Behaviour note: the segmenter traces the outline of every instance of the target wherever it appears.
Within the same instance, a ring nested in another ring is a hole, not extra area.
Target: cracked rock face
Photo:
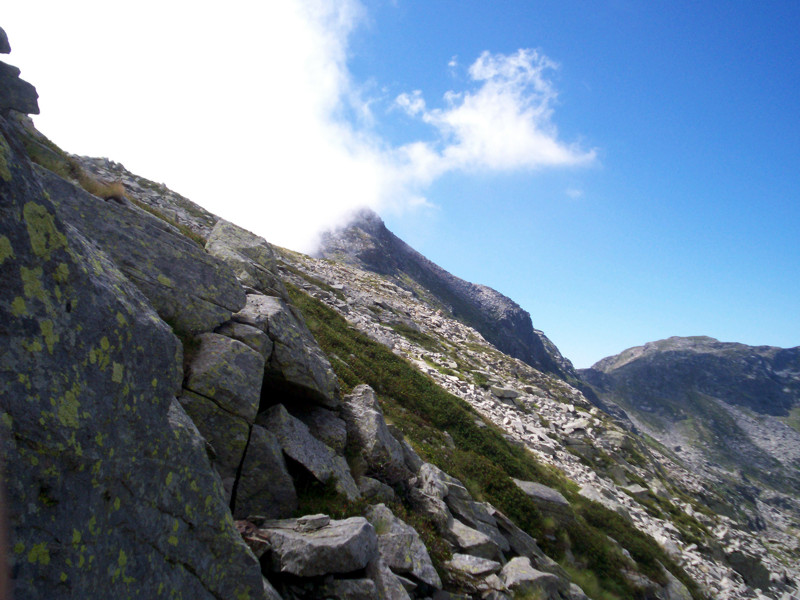
[[[96,246],[61,220],[1,117],[0,130],[8,176],[0,179],[0,320],[3,324],[4,349],[0,356],[0,449],[5,467],[15,596],[29,598],[80,598],[96,596],[97,590],[112,588],[142,597],[159,597],[164,589],[179,588],[187,596],[212,599],[233,593],[252,598],[260,597],[263,587],[258,565],[234,528],[220,482],[209,465],[202,437],[175,398],[181,376],[181,345],[143,296]]]

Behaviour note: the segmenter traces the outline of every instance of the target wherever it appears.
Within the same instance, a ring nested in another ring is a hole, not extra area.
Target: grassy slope
[[[361,383],[368,383],[378,394],[387,417],[406,435],[422,457],[464,482],[475,497],[492,503],[538,540],[544,551],[556,559],[564,560],[567,550],[572,552],[579,567],[571,570],[595,590],[585,590],[601,598],[637,598],[637,591],[620,572],[627,564],[619,548],[609,540],[609,535],[630,552],[642,573],[657,581],[664,579],[657,563],[662,563],[689,587],[694,598],[703,598],[695,584],[663,551],[654,541],[613,512],[578,495],[576,486],[556,470],[539,463],[531,453],[504,440],[500,429],[486,422],[464,401],[446,392],[404,360],[354,329],[336,312],[292,286],[288,286],[293,303],[302,311],[307,324],[330,359],[345,391]],[[541,482],[559,490],[567,497],[576,513],[576,520],[571,526],[559,529],[541,516],[535,505],[512,481],[511,477]],[[442,434],[446,431],[452,436],[456,448],[448,448]]]

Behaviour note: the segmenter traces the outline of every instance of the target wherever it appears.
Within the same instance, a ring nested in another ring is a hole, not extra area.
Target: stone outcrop
[[[326,357],[302,320],[285,301],[277,297],[248,293],[245,307],[233,316],[233,320],[256,328],[266,333],[273,342],[273,350],[267,364],[267,377],[269,381],[270,400],[279,401],[282,394],[292,397],[308,399],[328,407],[338,407],[339,388],[337,380]]]
[[[378,537],[378,550],[385,564],[394,572],[408,576],[435,588],[441,588],[442,584],[425,547],[416,531],[397,517],[383,503],[372,507],[364,515],[375,529]]]
[[[20,78],[20,69],[0,61],[0,114],[6,116],[10,110],[26,114],[39,114],[38,101],[38,94],[34,86]],[[5,31],[0,27],[0,54],[7,54],[12,51]]]
[[[282,280],[277,275],[274,251],[267,241],[230,222],[219,219],[209,234],[205,248],[208,253],[220,259],[230,267],[243,285],[257,290],[262,293],[288,300],[287,292]]]
[[[42,169],[41,178],[48,193],[53,200],[61,219],[75,227],[102,248],[121,270],[144,294],[152,304],[161,318],[180,332],[199,333],[210,331],[228,319],[245,305],[245,294],[231,271],[219,260],[209,255],[167,223],[146,212],[100,199],[54,174]]]
[[[338,521],[330,520],[318,522],[314,527],[304,527],[302,521],[294,520],[267,522],[258,530],[270,543],[269,558],[272,570],[278,573],[287,573],[299,576],[309,577],[330,574],[350,573],[366,568],[369,563],[377,557],[377,538],[373,528],[363,517],[356,517]]]
[[[367,466],[368,474],[388,484],[395,484],[409,479],[411,474],[406,465],[402,446],[388,430],[374,391],[367,385],[359,385],[343,401],[341,413],[347,425],[347,434],[350,444],[364,460]]]
[[[318,480],[324,483],[332,479],[337,489],[351,499],[359,498],[358,487],[353,479],[346,461],[327,446],[312,435],[304,423],[290,414],[283,405],[276,405],[259,415],[257,422],[275,435],[285,454],[308,470]]]
[[[90,598],[101,589],[113,595],[159,597],[165,589],[180,589],[185,597],[215,598],[236,596],[262,598],[263,586],[257,563],[234,528],[221,485],[209,463],[203,439],[175,398],[182,376],[180,343],[142,294],[98,247],[60,218],[53,204],[68,201],[60,196],[61,186],[52,186],[48,197],[4,120],[0,118],[3,175],[0,179],[0,316],[4,346],[0,358],[0,441],[6,473],[15,596],[30,598]]]

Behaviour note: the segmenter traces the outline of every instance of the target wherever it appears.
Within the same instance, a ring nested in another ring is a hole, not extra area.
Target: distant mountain
[[[747,480],[787,492],[800,491],[800,435],[798,421],[800,414],[800,347],[785,349],[766,346],[755,347],[736,343],[725,343],[709,337],[673,337],[626,350],[579,372],[584,381],[590,384],[604,401],[618,404],[638,427],[697,467],[722,473],[734,472],[736,484]]]
[[[316,256],[343,262],[382,275],[391,277],[399,286],[412,291],[443,310],[448,315],[474,328],[499,350],[541,370],[565,377],[578,378],[571,362],[562,356],[556,347],[543,332],[533,327],[530,315],[511,299],[489,287],[468,282],[453,275],[426,258],[388,230],[379,216],[369,209],[358,212],[349,226],[325,233]]]

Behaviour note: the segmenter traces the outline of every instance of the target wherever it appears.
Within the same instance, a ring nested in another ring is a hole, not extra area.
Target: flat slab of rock
[[[263,356],[242,342],[214,333],[206,333],[195,337],[199,345],[188,367],[184,387],[196,393],[212,400],[224,410],[241,417],[250,424],[254,421],[259,407],[265,360]]]
[[[284,396],[287,391],[296,396],[301,396],[320,404],[333,408],[337,407],[339,392],[338,381],[327,358],[302,319],[297,316],[285,301],[277,297],[255,294],[248,294],[245,307],[233,316],[234,321],[253,326],[267,334],[273,342],[273,351],[267,364],[267,378],[276,398]]]
[[[352,500],[361,497],[344,457],[337,455],[334,451],[312,435],[304,423],[289,413],[283,405],[278,404],[258,415],[257,422],[275,435],[283,450],[288,456],[299,463],[315,476],[323,484],[333,477],[338,491]]]
[[[383,560],[392,571],[402,574],[411,574],[419,580],[436,588],[442,588],[441,581],[432,563],[426,548],[415,529],[398,518],[382,503],[369,508],[364,516],[374,527],[378,537],[378,549]]]
[[[449,569],[454,570],[476,577],[484,577],[493,573],[499,572],[502,566],[499,562],[469,555],[464,554],[454,553],[452,559],[444,564]]]
[[[566,522],[574,519],[574,514],[568,501],[561,493],[554,489],[539,483],[514,479],[514,483],[527,495],[536,503],[538,508],[546,515],[551,516],[561,522]]]
[[[250,426],[243,418],[221,409],[214,401],[184,389],[179,399],[183,408],[192,419],[203,436],[212,446],[215,456],[213,463],[222,480],[226,498],[230,501],[238,470],[248,442]]]
[[[337,416],[333,411],[317,406],[310,406],[307,409],[295,412],[295,415],[308,426],[313,436],[320,440],[332,449],[338,453],[343,454],[345,450],[347,441],[347,430],[345,421]]]
[[[503,566],[500,577],[504,584],[515,594],[541,594],[546,598],[559,598],[560,593],[569,594],[569,583],[552,574],[536,570],[532,567],[529,559],[525,557],[514,557]]]
[[[446,537],[459,549],[464,553],[482,558],[493,559],[499,555],[499,548],[488,536],[475,529],[469,527],[457,519],[453,519],[450,525]]]
[[[265,239],[221,218],[209,233],[205,247],[207,252],[225,262],[233,271],[241,283],[268,295],[272,295],[287,299],[288,295],[282,280],[277,271],[275,255],[271,245]]]
[[[412,476],[406,465],[403,449],[400,443],[389,431],[374,391],[370,386],[364,384],[358,386],[342,400],[341,414],[347,425],[348,445],[362,456],[367,464],[369,475],[387,483],[392,484],[407,480]]]
[[[267,538],[272,548],[270,557],[272,569],[277,572],[288,573],[304,577],[353,572],[364,568],[378,556],[378,548],[377,537],[373,528],[363,517],[355,517],[343,520],[331,520],[327,525],[311,531],[302,531],[295,519],[278,522],[269,522],[259,529],[259,534]]]
[[[0,61],[0,111],[13,110],[26,114],[39,114],[38,99],[38,94],[34,86],[26,81],[22,80],[19,76],[21,71],[18,68]]]
[[[41,177],[62,219],[71,224],[100,246],[150,301],[161,318],[178,330],[188,333],[208,332],[227,320],[245,305],[245,292],[228,266],[207,253],[195,243],[181,234],[170,224],[146,212],[97,198],[75,185],[45,170],[40,170]]]
[[[229,321],[216,328],[214,332],[239,341],[245,344],[263,356],[265,360],[269,360],[273,349],[273,343],[264,332],[252,326],[233,321]]]
[[[289,517],[297,507],[297,496],[293,481],[289,474],[280,444],[275,436],[261,426],[253,425],[236,487],[234,518],[241,519],[254,515],[262,516],[272,519]]]

